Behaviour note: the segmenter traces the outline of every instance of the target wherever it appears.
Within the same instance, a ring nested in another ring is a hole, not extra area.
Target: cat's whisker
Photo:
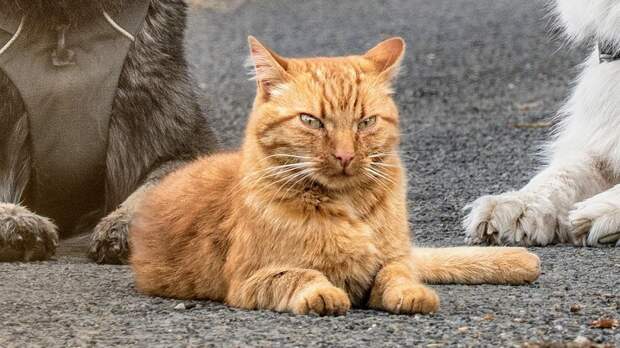
[[[279,186],[278,190],[273,193],[267,205],[268,207],[272,202],[275,198],[276,198],[283,188],[287,186],[289,182],[291,182],[301,176],[303,180],[306,175],[314,173],[315,169],[313,168],[308,168],[296,173],[289,176],[288,175],[288,180]],[[281,181],[283,180],[278,180]]]
[[[241,186],[249,180],[253,179],[267,171],[268,172],[270,172],[280,167],[278,166],[276,167],[269,167],[259,170],[252,172],[248,175],[243,176],[239,181],[231,190],[233,190],[232,193],[237,193],[237,191],[233,191],[236,189]]]
[[[367,157],[372,158],[385,157],[391,154],[383,153],[377,153],[375,154],[370,155]]]
[[[279,190],[275,192],[275,196],[276,195],[280,192],[281,189],[288,186],[286,185],[293,180],[300,177],[301,175],[302,179],[305,175],[313,173],[315,171],[314,168],[307,168],[291,176],[284,184],[280,185],[280,186]]]
[[[310,160],[314,157],[296,155],[290,154],[276,153],[278,154],[273,154],[265,157],[258,162],[262,162],[272,158],[290,158],[299,159]]]
[[[243,187],[253,187],[257,183],[264,179],[269,178],[299,169],[303,169],[313,162],[299,162],[297,163],[287,164],[276,166],[268,167],[261,170],[256,171],[242,178],[231,190],[231,194],[235,194],[239,192]]]
[[[395,185],[396,183],[389,175],[382,171],[377,168],[370,169],[377,173],[380,178],[390,183],[391,184]]]
[[[391,152],[378,153],[368,156],[370,158],[377,158],[394,156],[403,159],[408,159],[412,161],[417,161],[417,158],[407,155],[403,152],[399,151],[389,151]]]
[[[389,187],[383,182],[378,179],[368,171],[364,171],[363,174],[376,184],[381,186],[384,189],[388,191],[390,191]]]
[[[372,162],[371,165],[375,165],[383,167],[394,168],[399,168],[402,166],[390,164],[382,162]]]
[[[251,181],[246,183],[248,187],[252,187],[259,182],[265,179],[267,179],[294,171],[305,168],[306,166],[304,162],[304,165],[290,167],[283,170],[278,169],[274,169],[270,170],[262,175],[257,177],[253,177]]]
[[[388,158],[394,156],[398,156],[398,154],[392,153],[374,153],[376,154],[369,155],[368,158],[375,159],[381,159]]]
[[[272,173],[277,175],[278,174],[284,173],[295,169],[302,168],[306,167],[307,166],[309,162],[298,162],[296,163],[288,164],[271,167],[268,167],[262,170],[253,173],[252,175],[244,177],[244,179],[252,177],[256,175],[261,174],[265,172]]]
[[[286,197],[292,188],[294,187],[302,181],[310,177],[311,177],[311,175],[315,173],[315,171],[312,167],[311,169],[313,170],[307,173],[298,180],[288,187],[289,188],[285,191],[283,196]]]
[[[262,192],[267,189],[284,181],[284,185],[288,183],[289,181],[294,179],[294,178],[298,177],[299,174],[311,168],[302,168],[302,170],[297,172],[294,172],[285,176],[285,177],[279,179],[271,182],[261,188],[260,188],[258,192]]]
[[[404,129],[399,132],[400,136],[403,137],[410,137],[416,135],[418,135],[430,128],[433,126],[430,124],[428,124],[418,129]]]
[[[366,171],[367,170],[374,175],[380,178],[393,184],[395,184],[397,183],[385,174],[387,173],[382,172],[377,168],[366,167]]]

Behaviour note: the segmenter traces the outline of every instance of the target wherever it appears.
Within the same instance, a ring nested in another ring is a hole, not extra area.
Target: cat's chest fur
[[[264,245],[269,255],[265,258],[274,264],[284,264],[295,267],[312,269],[320,271],[335,285],[346,290],[354,303],[361,302],[369,290],[376,274],[385,260],[385,254],[380,247],[382,237],[372,225],[373,216],[368,216],[353,203],[345,199],[336,199],[317,190],[306,190],[298,196],[298,200],[291,204],[270,206],[262,211],[261,216],[266,228],[263,232],[273,237],[263,239],[276,242],[271,245]]]
[[[384,262],[383,254],[376,244],[376,231],[365,223],[340,222],[331,222],[323,224],[323,228],[314,230],[316,237],[301,238],[305,243],[312,242],[314,246],[304,248],[305,257],[301,260],[305,267],[321,271],[335,285],[345,290],[350,294],[352,301],[356,303],[362,300],[370,289],[376,274]],[[313,230],[306,230],[309,235]]]

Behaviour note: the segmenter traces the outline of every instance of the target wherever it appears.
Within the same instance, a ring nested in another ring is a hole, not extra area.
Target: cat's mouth
[[[340,171],[333,175],[333,176],[340,177],[352,177],[356,175],[358,173],[352,169],[348,167],[344,168],[343,167]]]
[[[359,166],[348,166],[347,167],[337,166],[331,167],[326,174],[327,177],[333,179],[346,179],[354,177],[358,175],[360,171]]]
[[[365,171],[363,165],[358,165],[354,167],[338,168],[332,167],[328,170],[322,172],[317,181],[322,185],[328,188],[339,190],[345,190],[357,186],[364,181],[365,175],[364,176]]]

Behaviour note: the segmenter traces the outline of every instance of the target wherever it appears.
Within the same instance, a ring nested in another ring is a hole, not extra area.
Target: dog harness
[[[39,214],[53,218],[62,230],[72,229],[79,218],[103,205],[106,155],[108,142],[108,132],[113,100],[117,91],[119,77],[133,40],[145,20],[151,0],[135,0],[128,2],[115,18],[104,12],[97,18],[78,27],[63,26],[47,30],[38,27],[36,20],[26,17],[16,18],[0,12],[0,68],[18,89],[25,104],[29,123],[32,165],[34,172],[25,203],[30,208]]]

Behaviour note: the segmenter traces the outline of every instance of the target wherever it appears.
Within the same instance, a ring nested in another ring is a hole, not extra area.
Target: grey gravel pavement
[[[485,0],[305,0],[235,0],[234,6],[210,6],[193,9],[188,36],[189,54],[215,126],[225,147],[238,146],[253,95],[253,86],[243,68],[248,33],[254,35],[285,55],[331,55],[361,52],[390,35],[402,35],[410,45],[397,92],[403,120],[403,150],[410,177],[411,218],[418,244],[434,246],[462,245],[461,206],[480,195],[521,187],[536,170],[535,150],[550,130],[539,125],[549,120],[569,91],[570,83],[578,73],[575,67],[585,55],[583,48],[570,49],[552,38],[543,1]],[[436,286],[443,302],[439,313],[427,316],[399,316],[368,310],[354,310],[342,318],[303,317],[262,311],[247,312],[208,302],[185,302],[185,309],[176,309],[181,301],[145,297],[134,292],[129,267],[95,265],[80,257],[59,256],[57,261],[28,264],[0,264],[0,347],[11,346],[310,346],[520,346],[526,343],[562,347],[581,335],[596,343],[620,344],[620,329],[593,329],[589,323],[602,317],[620,319],[620,248],[584,249],[561,246],[532,249],[542,257],[543,273],[539,281],[529,286]]]

